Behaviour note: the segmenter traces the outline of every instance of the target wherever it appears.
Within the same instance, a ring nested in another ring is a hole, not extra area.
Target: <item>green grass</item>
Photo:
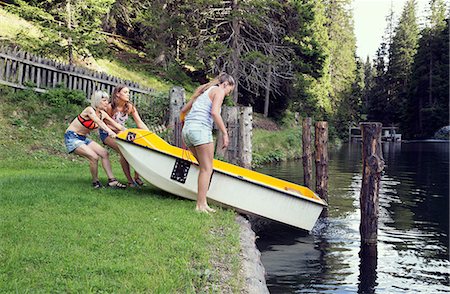
[[[23,31],[26,31],[28,35],[32,37],[37,38],[41,37],[40,31],[38,27],[27,21],[19,17],[0,8],[0,38],[11,39],[15,38],[17,34]]]
[[[270,131],[262,129],[253,129],[252,145],[253,149],[252,154],[252,164],[256,166],[259,165],[271,162],[297,158],[301,156],[302,149],[301,142],[301,128],[287,128],[277,131]]]
[[[98,59],[92,62],[96,65],[95,69],[113,76],[115,76],[125,80],[129,80],[150,88],[167,93],[173,85],[173,83],[161,79],[154,75],[152,75],[147,72],[140,66],[142,60],[130,60],[125,64],[113,56],[110,56],[110,59]],[[37,41],[34,43],[39,43],[39,40],[42,36],[39,25],[33,23],[25,20],[14,14],[0,8],[0,40],[2,39],[7,40],[7,43],[16,44],[29,51],[33,51],[33,40]],[[18,33],[26,34],[30,40],[25,41],[17,37]],[[123,50],[127,50],[134,54],[138,54],[134,49],[124,46],[123,45]],[[58,60],[67,62],[67,58],[61,56]]]
[[[96,61],[101,70],[102,71],[114,76],[127,80],[133,81],[138,83],[144,86],[155,89],[157,91],[168,93],[170,89],[173,85],[169,83],[162,81],[155,76],[149,74],[142,70],[138,70],[134,69],[132,70],[127,67],[131,66],[128,64],[124,64],[120,61],[116,60],[98,59]]]
[[[0,293],[55,292],[75,292],[84,293],[99,292],[156,293],[239,292],[243,282],[240,277],[239,242],[239,229],[234,220],[234,211],[220,209],[213,216],[194,212],[194,202],[178,198],[149,185],[141,189],[114,190],[105,188],[100,190],[92,190],[88,162],[80,157],[64,154],[63,135],[67,123],[50,116],[46,124],[33,124],[29,118],[34,117],[41,119],[39,113],[46,113],[46,106],[29,115],[6,99],[0,97],[0,197]],[[112,154],[113,173],[122,181],[126,180],[120,169],[117,156]],[[106,175],[100,170],[100,181],[106,182]]]

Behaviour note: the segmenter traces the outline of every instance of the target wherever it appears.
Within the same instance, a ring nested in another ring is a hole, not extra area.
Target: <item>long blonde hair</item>
[[[230,75],[224,72],[222,72],[215,78],[209,82],[198,87],[194,92],[191,99],[195,99],[211,87],[215,85],[219,85],[223,83],[228,82],[229,85],[235,85],[235,81],[233,77]]]

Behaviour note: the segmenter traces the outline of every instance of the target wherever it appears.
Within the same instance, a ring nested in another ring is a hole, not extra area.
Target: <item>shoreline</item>
[[[243,274],[244,284],[241,293],[269,293],[266,283],[265,276],[265,269],[261,261],[261,254],[256,245],[256,233],[252,230],[250,222],[238,213],[235,219],[240,228],[240,244],[241,248],[240,252],[241,270]]]

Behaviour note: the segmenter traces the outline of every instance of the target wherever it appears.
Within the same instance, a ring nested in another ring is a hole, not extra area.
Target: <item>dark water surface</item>
[[[256,233],[259,237],[256,244],[262,253],[261,258],[267,273],[266,280],[270,293],[450,293],[449,228],[449,143],[383,143],[383,155],[387,165],[383,173],[380,194],[380,211],[377,256],[373,258],[364,254],[360,255],[360,245],[359,224],[360,220],[359,197],[361,182],[361,147],[356,143],[329,151],[329,219],[319,220],[312,232],[308,233],[275,223],[266,224]],[[299,184],[303,184],[302,161],[292,161],[263,167],[259,171]]]

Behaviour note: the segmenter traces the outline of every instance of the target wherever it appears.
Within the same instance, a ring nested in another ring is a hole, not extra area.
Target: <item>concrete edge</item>
[[[257,248],[255,243],[256,239],[256,234],[251,228],[250,222],[241,215],[236,215],[236,221],[240,227],[240,243],[241,247],[240,256],[244,281],[245,284],[241,292],[251,294],[269,293],[266,283],[265,276],[265,269],[261,261],[261,253]]]

